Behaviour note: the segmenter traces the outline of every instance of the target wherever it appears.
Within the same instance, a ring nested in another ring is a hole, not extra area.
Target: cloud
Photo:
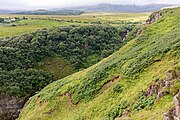
[[[60,7],[58,8],[63,7],[80,6],[87,5],[93,5],[101,3],[105,3],[120,4],[148,4],[153,3],[176,4],[180,4],[180,0],[0,0],[1,9],[19,9],[33,9],[42,7],[47,8]]]

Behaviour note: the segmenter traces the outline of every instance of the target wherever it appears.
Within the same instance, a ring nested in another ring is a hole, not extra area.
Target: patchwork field
[[[121,25],[124,24],[139,24],[144,23],[144,22],[148,17],[150,13],[114,13],[101,12],[97,13],[87,13],[77,16],[67,16],[47,15],[17,15],[13,14],[9,15],[0,15],[0,18],[12,18],[16,17],[22,19],[23,17],[27,18],[22,20],[6,24],[0,24],[0,37],[6,37],[20,35],[24,33],[27,33],[35,31],[42,28],[46,28],[50,27],[59,26],[79,25],[96,24],[109,24],[115,26]]]
[[[20,20],[20,21],[9,24],[1,25],[0,28],[0,37],[4,37],[15,36],[20,35],[24,33],[28,33],[38,30],[38,29],[51,27],[62,26],[74,25],[75,23],[66,22],[62,22],[47,20],[34,20],[31,19],[27,20]],[[78,24],[77,22],[76,24]]]

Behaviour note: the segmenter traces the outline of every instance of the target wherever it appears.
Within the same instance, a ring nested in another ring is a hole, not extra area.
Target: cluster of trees
[[[23,16],[22,18],[18,17],[12,17],[4,18],[0,18],[0,23],[11,23],[22,20],[23,19],[27,19],[27,18]]]
[[[109,55],[120,48],[125,42],[122,40],[123,36],[119,36],[123,33],[127,31],[127,29],[131,30],[131,27],[123,28],[116,28],[111,26],[105,25],[90,25],[86,26],[75,26],[61,27],[57,27],[50,29],[42,29],[35,32],[29,34],[25,34],[18,37],[4,38],[0,38],[0,57],[1,55],[0,64],[0,92],[5,92],[12,95],[18,96],[31,95],[53,81],[53,77],[50,74],[40,70],[35,70],[36,66],[46,58],[56,56],[54,55],[59,55],[68,60],[72,65],[77,70],[88,67],[96,62]],[[96,61],[92,56],[96,55]]]
[[[10,71],[0,70],[0,88],[0,92],[4,92],[10,95],[18,97],[26,97],[34,95],[35,92],[39,91],[45,86],[52,82],[52,75],[49,74],[44,72],[44,71],[32,69],[17,69]]]

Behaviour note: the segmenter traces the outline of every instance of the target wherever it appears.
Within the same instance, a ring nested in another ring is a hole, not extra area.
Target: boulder
[[[26,100],[22,100],[15,98],[17,97],[10,96],[6,94],[2,93],[0,93],[0,119],[11,120],[15,120],[18,116],[20,112],[20,111],[25,103]]]

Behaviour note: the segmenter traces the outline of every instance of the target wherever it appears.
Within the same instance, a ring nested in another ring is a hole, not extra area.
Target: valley
[[[21,17],[23,18],[17,17],[15,22],[3,23],[4,25],[0,26],[2,31],[1,34],[2,38],[0,38],[0,54],[1,58],[0,65],[0,86],[0,90],[2,98],[1,111],[2,109],[2,119],[13,119],[17,117],[21,108],[28,99],[30,97],[34,95],[47,85],[52,82],[89,67],[90,66],[107,57],[114,52],[127,43],[124,39],[130,40],[131,37],[135,37],[136,28],[140,27],[142,24],[133,22],[127,23],[123,23],[117,26],[113,26],[107,23],[99,24],[98,22],[92,23],[84,22],[86,23],[81,23],[77,21],[66,20],[59,20],[47,18],[43,18],[42,19],[40,15],[39,18]],[[132,31],[132,33],[127,37],[128,32]],[[13,107],[9,107],[9,103],[13,105]],[[4,19],[6,21],[12,19]],[[12,100],[16,102],[11,103]],[[5,103],[4,100],[8,100]]]
[[[36,11],[28,11],[10,14],[4,14],[0,15],[0,120],[91,120],[163,120],[178,120],[180,116],[180,50],[180,8],[169,8],[151,12],[153,8],[144,12],[118,12],[119,8],[115,6],[112,8],[117,12],[110,12],[105,10],[111,9],[113,5],[105,4],[96,5],[97,9],[91,6],[84,8],[74,8],[74,11],[65,10],[60,12],[40,10]],[[141,6],[126,6],[130,11],[136,8],[137,11],[146,8],[137,9]],[[81,13],[79,10],[87,10]],[[158,9],[162,5],[157,5]]]
[[[61,119],[65,120],[76,119],[90,119],[97,120],[102,119],[106,120],[121,119],[145,120],[150,119],[155,119],[159,120],[170,117],[176,118],[180,117],[178,112],[179,98],[179,68],[180,64],[179,59],[179,44],[180,40],[179,31],[179,16],[179,8],[174,9],[162,10],[160,19],[151,24],[146,26],[140,36],[130,41],[119,50],[113,54],[94,65],[86,69],[71,75],[53,83],[44,88],[41,92],[31,98],[23,109],[18,120],[41,119],[45,120],[53,119],[51,120]],[[110,80],[117,76],[121,76],[118,81],[102,91],[103,86]],[[66,97],[60,97],[67,92],[71,95],[72,103],[78,105],[72,108]],[[157,85],[157,88],[152,88],[153,84]],[[167,86],[162,82],[168,81]],[[153,91],[152,93],[148,93],[148,89]],[[53,110],[50,115],[46,113]],[[174,112],[169,112],[174,109]],[[150,16],[153,18],[156,16]]]

